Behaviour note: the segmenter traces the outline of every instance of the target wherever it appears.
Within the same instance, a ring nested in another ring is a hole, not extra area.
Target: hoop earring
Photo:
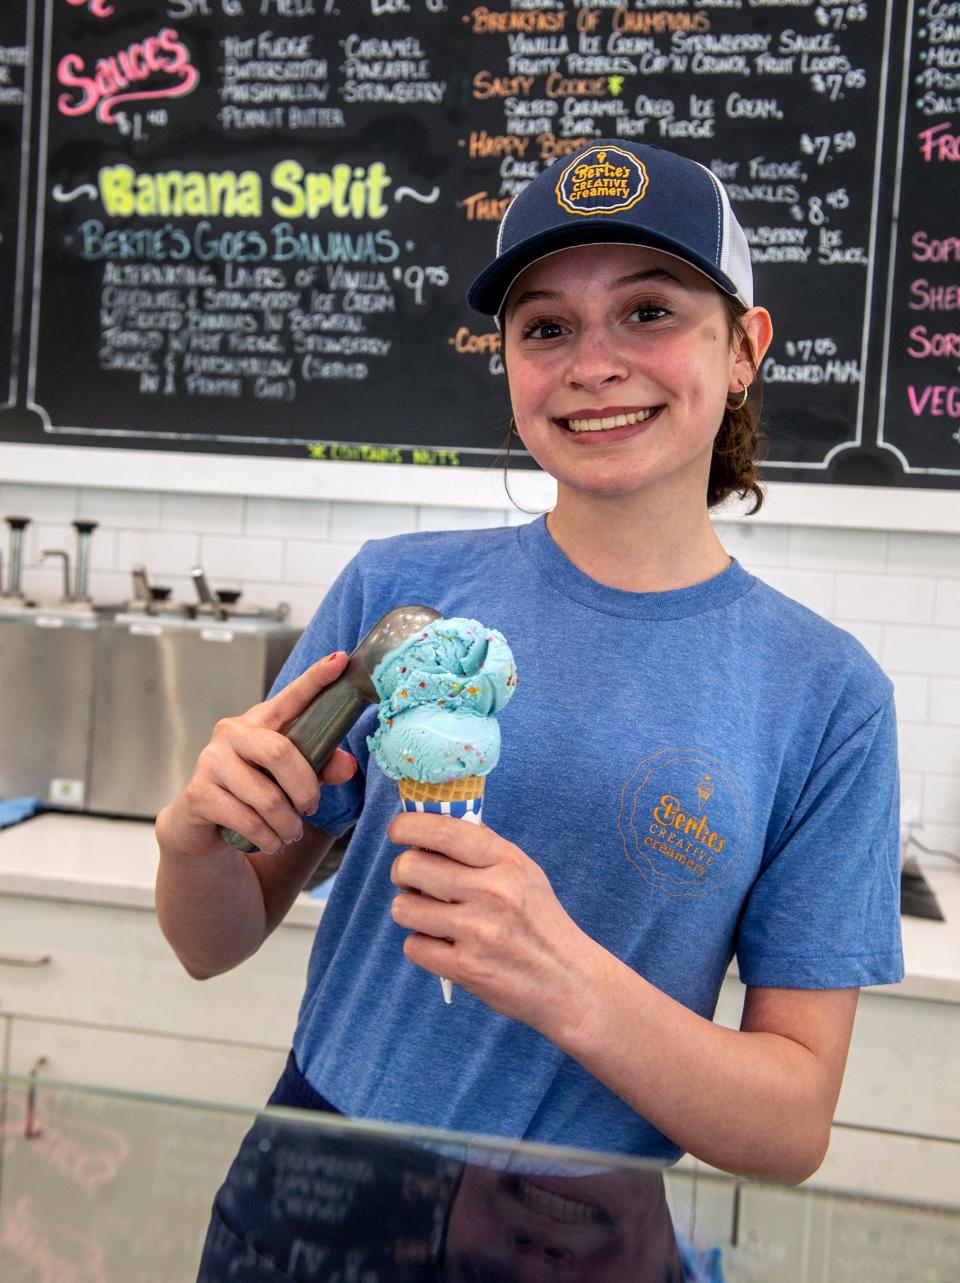
[[[516,434],[516,427],[513,415],[511,414],[508,426],[508,431],[505,443],[502,447],[503,481],[506,492],[513,502],[509,487],[509,473],[511,458],[511,451],[512,443]]]
[[[737,400],[732,404],[730,404],[730,395],[726,396],[726,408],[731,409],[742,409],[747,403],[747,396],[750,395],[750,390],[740,377],[737,381],[741,388],[741,399]]]
[[[740,377],[737,381],[741,388],[741,398],[732,404],[730,404],[730,395],[726,396],[726,408],[731,409],[742,409],[747,403],[747,396],[750,395],[750,390]]]

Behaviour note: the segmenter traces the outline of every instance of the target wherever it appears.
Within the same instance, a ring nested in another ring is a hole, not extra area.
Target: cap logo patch
[[[570,214],[589,216],[618,213],[631,208],[645,196],[649,181],[645,165],[632,154],[618,147],[604,146],[592,148],[567,165],[561,174],[556,187],[556,195],[559,205]]]

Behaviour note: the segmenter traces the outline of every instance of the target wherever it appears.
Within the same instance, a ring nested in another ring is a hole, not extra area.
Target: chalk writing
[[[888,271],[888,288],[892,304],[885,344],[891,390],[881,411],[880,437],[919,475],[960,476],[960,431],[954,429],[960,414],[960,385],[955,380],[960,363],[960,331],[948,315],[960,308],[960,244],[955,179],[952,198],[947,194],[960,157],[960,132],[953,115],[960,110],[960,12],[954,0],[932,0],[914,13],[910,63],[905,74],[919,92],[906,98],[898,209]],[[916,313],[948,313],[920,319]]]
[[[804,481],[839,478],[837,466],[867,453],[888,405],[910,436],[888,452],[891,469],[940,458],[955,368],[956,226],[945,214],[955,203],[960,141],[960,28],[953,0],[930,0],[914,15],[909,45],[886,0],[721,0],[626,4],[610,0],[526,0],[454,7],[439,0],[375,0],[356,6],[320,0],[72,0],[51,6],[47,56],[0,20],[0,111],[23,112],[25,65],[33,56],[55,88],[44,153],[57,159],[55,180],[43,188],[42,229],[20,257],[42,288],[21,293],[23,316],[0,331],[0,358],[15,361],[7,335],[21,335],[16,416],[37,405],[45,443],[68,431],[71,443],[97,444],[105,433],[161,449],[195,438],[198,448],[334,458],[334,445],[422,465],[481,464],[497,456],[504,410],[502,353],[461,302],[464,285],[487,258],[495,226],[528,182],[593,139],[608,137],[676,146],[722,178],[747,239],[759,303],[773,303],[776,336],[766,358],[767,476]],[[944,189],[935,216],[888,220],[891,195],[916,203],[926,182]],[[17,263],[12,205],[0,212],[0,253]],[[901,273],[883,289],[889,224]],[[902,184],[882,168],[897,143]],[[902,311],[895,336],[879,321]],[[421,408],[428,370],[432,412]]]
[[[164,27],[156,34],[134,43],[112,55],[98,58],[90,70],[80,54],[66,53],[57,64],[57,81],[69,91],[58,97],[57,108],[64,116],[80,116],[95,110],[98,119],[109,124],[114,123],[116,106],[122,102],[137,102],[156,98],[179,97],[190,93],[198,83],[199,75],[191,60],[190,53],[174,28]],[[139,90],[132,87],[137,84],[144,84]]]
[[[28,1106],[26,1093],[10,1089],[7,1093],[7,1112],[0,1129],[0,1148],[6,1158],[28,1148],[33,1159],[38,1159],[58,1175],[90,1195],[95,1195],[114,1180],[129,1157],[129,1145],[125,1136],[115,1128],[88,1122],[70,1114],[61,1116],[43,1094],[39,1096],[34,1115],[34,1135],[28,1140],[25,1135]]]

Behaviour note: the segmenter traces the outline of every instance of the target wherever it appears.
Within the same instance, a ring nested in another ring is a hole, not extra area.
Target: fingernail
[[[325,656],[326,662],[335,658],[339,655],[343,653],[342,651],[335,651]]]
[[[293,840],[298,841],[302,839],[304,835],[304,828],[302,824],[301,824],[298,829]]]

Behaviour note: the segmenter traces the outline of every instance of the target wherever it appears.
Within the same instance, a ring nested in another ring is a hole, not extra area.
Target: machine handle
[[[0,966],[8,966],[32,968],[37,968],[49,965],[52,961],[52,955],[24,955],[0,954]]]
[[[201,607],[209,608],[217,619],[224,621],[230,616],[225,607],[214,595],[210,588],[203,568],[198,566],[193,568],[190,573],[196,589]]]
[[[60,559],[62,563],[63,584],[61,601],[66,602],[72,600],[70,581],[70,562],[69,555],[65,550],[53,549],[43,549],[40,554],[41,563],[53,559]]]
[[[29,1085],[27,1094],[24,1138],[30,1140],[39,1138],[43,1133],[36,1121],[36,1095],[37,1081],[40,1070],[48,1064],[47,1057],[41,1055],[35,1061],[29,1072]]]

